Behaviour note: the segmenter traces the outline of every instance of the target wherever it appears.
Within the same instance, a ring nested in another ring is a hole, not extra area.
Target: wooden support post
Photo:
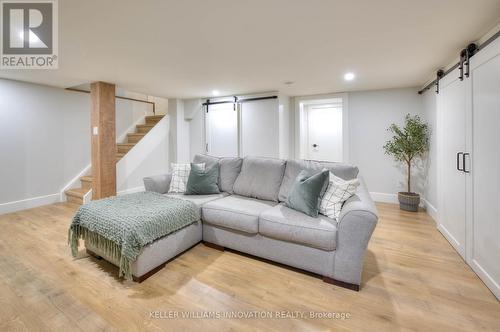
[[[102,82],[95,82],[91,84],[91,150],[92,180],[92,199],[94,200],[116,195],[116,147],[115,118],[115,85]]]

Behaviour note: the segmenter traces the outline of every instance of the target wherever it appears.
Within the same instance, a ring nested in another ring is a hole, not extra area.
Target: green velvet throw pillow
[[[302,170],[296,178],[291,190],[285,203],[286,206],[293,209],[304,213],[312,217],[318,217],[320,198],[321,195],[324,191],[329,179],[329,170],[324,170],[318,173],[310,170]]]
[[[186,190],[184,194],[189,195],[194,195],[215,194],[220,193],[218,185],[219,171],[219,167],[218,163],[214,164],[211,168],[206,169],[201,167],[197,164],[191,163],[191,168],[186,186]]]

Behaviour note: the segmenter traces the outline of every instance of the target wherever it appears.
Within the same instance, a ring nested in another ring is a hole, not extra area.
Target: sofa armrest
[[[334,261],[334,278],[341,281],[359,285],[361,282],[361,276],[365,252],[369,241],[378,221],[378,212],[372,199],[361,176],[359,179],[361,183],[355,195],[348,199],[343,206],[338,220],[337,243],[336,251]]]
[[[169,173],[167,174],[157,175],[143,178],[144,186],[146,191],[150,191],[155,192],[162,194],[164,194],[168,192],[170,186],[171,178],[171,174]]]

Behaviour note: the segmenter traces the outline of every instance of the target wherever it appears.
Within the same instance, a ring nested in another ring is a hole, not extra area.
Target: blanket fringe
[[[83,239],[85,243],[97,249],[114,262],[119,262],[119,277],[123,277],[128,280],[132,280],[131,261],[121,253],[121,247],[112,241],[103,237],[97,233],[90,231],[87,229],[78,225],[72,225],[68,232],[68,243],[71,247],[71,252],[73,257],[76,257],[78,253],[78,244],[79,239]]]

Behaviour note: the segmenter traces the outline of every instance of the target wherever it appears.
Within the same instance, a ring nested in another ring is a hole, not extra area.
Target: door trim
[[[297,159],[307,159],[307,146],[305,143],[307,140],[306,121],[305,123],[304,105],[319,103],[327,103],[333,99],[342,99],[342,122],[343,158],[342,162],[349,163],[350,159],[349,148],[349,112],[348,93],[336,93],[334,94],[327,94],[304,96],[295,97],[294,102],[295,142],[294,157]]]

